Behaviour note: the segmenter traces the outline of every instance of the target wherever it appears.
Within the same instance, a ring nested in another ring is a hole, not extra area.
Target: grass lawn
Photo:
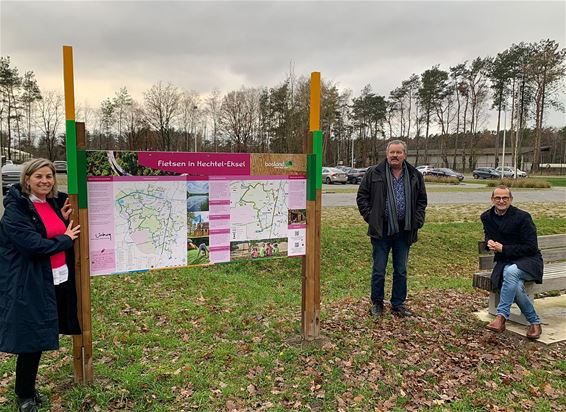
[[[546,176],[540,177],[536,176],[538,177],[532,177],[535,179],[539,179],[544,180],[548,182],[553,186],[555,186],[566,187],[566,176]]]
[[[477,265],[476,241],[483,236],[478,217],[483,205],[431,206],[419,241],[411,250],[409,274],[409,305],[419,316],[402,321],[387,314],[376,323],[368,317],[370,248],[365,225],[354,208],[323,208],[321,296],[321,342],[300,343],[301,259],[283,259],[95,278],[92,283],[95,384],[79,387],[72,383],[72,351],[70,338],[61,338],[61,351],[44,353],[38,379],[39,387],[50,397],[51,411],[219,411],[223,410],[254,411],[324,411],[411,410],[452,411],[517,410],[557,411],[566,409],[566,343],[548,347],[511,334],[496,335],[486,330],[470,313],[488,305],[486,293],[471,288],[471,277]],[[528,204],[540,234],[566,233],[566,204]],[[0,353],[0,411],[12,409],[15,357]]]

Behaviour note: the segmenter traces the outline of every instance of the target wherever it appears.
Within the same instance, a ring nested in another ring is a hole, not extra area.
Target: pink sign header
[[[212,153],[190,152],[138,152],[138,163],[143,166],[155,169],[182,174],[200,175],[209,176],[214,175],[233,176],[250,175],[251,167],[251,158],[250,154],[236,153]]]

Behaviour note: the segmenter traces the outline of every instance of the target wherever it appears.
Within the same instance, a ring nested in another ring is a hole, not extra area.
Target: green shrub
[[[425,182],[433,183],[452,184],[458,184],[461,182],[455,177],[445,177],[435,176],[425,175],[424,178]]]
[[[487,182],[487,187],[494,187],[500,185],[505,185],[509,187],[520,188],[550,188],[551,186],[549,182],[545,180],[539,179],[524,178],[522,179],[514,179],[492,180]]]

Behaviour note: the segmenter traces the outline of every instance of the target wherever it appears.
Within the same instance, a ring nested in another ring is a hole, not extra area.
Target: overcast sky
[[[111,96],[124,85],[135,98],[141,99],[143,92],[159,81],[170,82],[181,88],[207,94],[215,87],[224,92],[246,86],[275,86],[286,78],[292,61],[295,74],[308,76],[313,71],[320,71],[325,79],[334,81],[342,89],[352,89],[355,96],[368,82],[376,93],[386,95],[414,72],[418,74],[438,63],[443,69],[476,57],[493,56],[519,41],[533,42],[548,38],[555,40],[565,47],[566,2],[485,1],[481,2],[442,1],[394,2],[255,2],[121,1],[12,2],[1,0],[0,4],[1,56],[11,56],[12,64],[23,70],[33,70],[42,89],[63,89],[62,45],[73,45],[76,101],[98,106],[102,99]],[[565,114],[554,112],[547,118],[552,126],[565,126]]]

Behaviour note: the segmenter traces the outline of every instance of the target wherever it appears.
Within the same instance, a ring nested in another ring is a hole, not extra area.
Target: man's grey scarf
[[[388,212],[387,219],[387,235],[390,236],[399,232],[399,224],[397,216],[397,212],[394,188],[393,187],[393,176],[388,162],[386,160],[387,205]],[[403,183],[405,198],[405,211],[404,226],[403,230],[411,230],[411,195],[409,174],[408,169],[405,163],[403,163]]]

